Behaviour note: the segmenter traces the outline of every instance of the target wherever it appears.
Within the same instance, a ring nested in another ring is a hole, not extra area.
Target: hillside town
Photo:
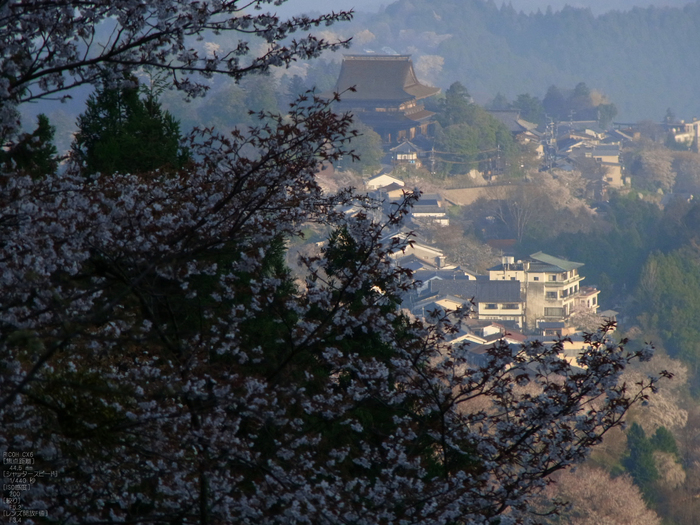
[[[496,525],[696,525],[700,520],[700,144],[696,81],[700,3],[593,15],[590,9],[521,13],[486,0],[398,0],[364,15],[338,3],[338,11],[306,13],[304,0],[290,17],[277,11],[286,0],[34,1],[0,2],[0,447],[3,463],[0,514],[7,523],[121,523],[313,525]]]
[[[502,217],[487,216],[481,231],[485,245],[492,249],[492,266],[481,270],[454,262],[440,244],[423,235],[426,229],[449,226],[456,210],[480,200],[501,202],[513,198],[515,188],[534,187],[543,179],[568,185],[570,174],[577,171],[582,180],[581,201],[591,214],[601,213],[592,207],[605,201],[612,192],[632,192],[632,175],[627,172],[622,159],[624,148],[640,140],[643,125],[614,123],[604,130],[597,119],[577,121],[575,112],[571,112],[571,120],[540,126],[522,119],[518,109],[488,110],[488,114],[508,130],[524,156],[529,155],[532,168],[520,178],[509,177],[496,151],[481,158],[468,170],[465,187],[438,187],[428,184],[433,191],[423,193],[409,213],[410,226],[387,236],[412,236],[411,246],[391,255],[397,264],[412,271],[420,286],[404,299],[403,307],[413,315],[424,317],[437,308],[448,311],[463,307],[473,309],[465,328],[474,343],[484,344],[483,333],[512,337],[574,336],[608,321],[615,321],[620,312],[609,307],[615,300],[609,297],[605,309],[601,309],[598,287],[583,283],[585,276],[584,264],[539,251],[528,256],[516,256],[517,235]],[[420,188],[435,172],[441,153],[436,153],[436,112],[425,108],[440,90],[420,83],[409,55],[345,55],[334,91],[343,94],[337,109],[350,112],[380,137],[383,153],[382,168],[364,172],[363,184],[368,196],[383,204],[384,212],[388,214],[393,204],[415,189],[406,185],[405,177]],[[700,119],[691,122],[669,121],[659,130],[667,139],[696,152],[700,130]],[[673,199],[693,200],[693,194],[660,191],[659,205],[663,206]],[[534,200],[532,212],[548,204]],[[587,117],[597,116],[594,109],[580,112]]]

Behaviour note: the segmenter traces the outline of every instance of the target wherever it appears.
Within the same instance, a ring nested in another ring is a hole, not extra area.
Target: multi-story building
[[[573,312],[584,310],[596,313],[598,308],[598,290],[593,287],[582,287],[581,283],[585,278],[578,273],[583,263],[573,262],[538,252],[523,260],[515,261],[513,257],[504,257],[501,264],[489,269],[489,281],[518,281],[525,303],[524,319],[526,327],[530,330],[536,330],[542,322],[568,322]]]

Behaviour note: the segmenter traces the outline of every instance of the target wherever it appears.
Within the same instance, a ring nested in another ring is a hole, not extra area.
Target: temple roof
[[[343,102],[364,101],[368,100],[404,102],[414,99],[423,99],[439,93],[440,89],[424,85],[419,82],[415,74],[412,62],[409,55],[346,55],[343,60],[342,67],[335,91],[341,94]],[[346,91],[354,86],[356,91]]]

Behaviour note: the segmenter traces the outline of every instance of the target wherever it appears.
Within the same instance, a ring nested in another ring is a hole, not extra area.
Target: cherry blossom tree
[[[605,330],[591,336],[575,367],[559,357],[563,344],[494,345],[480,367],[473,366],[468,347],[448,343],[468,310],[418,321],[400,312],[401,295],[414,287],[410,272],[394,265],[389,255],[409,245],[411,238],[386,235],[402,222],[416,196],[410,193],[382,222],[373,219],[380,204],[347,190],[324,194],[314,177],[319,167],[350,154],[351,116],[336,114],[327,100],[307,95],[285,115],[263,114],[256,126],[224,136],[205,131],[194,133],[188,145],[192,161],[180,170],[142,174],[97,174],[88,179],[69,170],[36,178],[6,169],[0,180],[0,452],[32,452],[36,468],[56,475],[30,485],[21,495],[23,508],[47,512],[48,522],[215,524],[532,523],[531,496],[544,488],[550,475],[582,460],[607,431],[621,424],[625,411],[656,388],[656,378],[645,378],[631,390],[618,380],[630,360],[651,358],[651,347],[629,352]],[[286,22],[253,11],[267,2],[185,1],[38,2],[27,0],[1,4],[3,42],[0,109],[9,130],[17,104],[113,73],[121,79],[125,70],[146,63],[170,70],[176,83],[193,95],[199,90],[180,73],[225,71],[235,77],[314,54],[332,45],[307,37],[287,47],[280,43],[291,31],[345,18],[345,14]],[[244,61],[247,43],[209,64],[187,47],[186,36],[228,30],[258,34],[272,45],[265,55]],[[321,252],[300,258],[304,272],[293,278],[284,263],[285,244],[313,222],[330,232]],[[86,52],[100,22],[115,24],[108,44]],[[350,204],[359,211],[352,216],[340,211]]]
[[[174,86],[191,96],[200,96],[207,90],[206,79],[217,73],[226,74],[237,80],[250,73],[266,73],[274,66],[287,66],[297,60],[314,57],[328,49],[338,49],[344,42],[329,42],[307,33],[309,29],[351,19],[351,12],[342,11],[316,17],[302,16],[282,20],[268,9],[283,2],[270,0],[117,0],[57,0],[49,2],[42,0],[7,0],[0,3],[0,41],[3,45],[0,63],[0,93],[3,101],[0,119],[0,137],[5,138],[16,130],[18,123],[15,105],[49,97],[60,98],[69,95],[68,90],[84,84],[121,83],[134,69],[146,66],[168,72]],[[207,35],[230,35],[234,44],[228,50],[200,48],[195,45]],[[251,41],[267,43],[259,54],[253,54]],[[293,39],[296,32],[302,35]]]
[[[628,475],[622,475],[612,478],[605,471],[595,468],[582,468],[574,472],[567,472],[556,477],[556,482],[548,489],[551,494],[570,503],[570,507],[551,523],[567,523],[573,525],[659,525],[661,520],[654,511],[647,508],[640,492]]]

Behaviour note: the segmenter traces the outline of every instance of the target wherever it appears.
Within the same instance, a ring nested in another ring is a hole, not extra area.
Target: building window
[[[555,281],[557,280],[557,276],[555,274],[553,275],[549,275],[549,281]]]
[[[507,310],[517,310],[519,307],[520,306],[516,303],[505,303],[507,304],[503,304],[502,309]]]
[[[544,312],[545,317],[563,317],[564,313],[564,309],[562,308],[546,308],[545,307]]]
[[[545,298],[548,299],[557,299],[557,292],[555,291],[551,291],[553,292],[546,292],[545,294]]]
[[[510,277],[511,282],[512,281],[515,281],[516,279],[516,277]]]
[[[493,310],[497,309],[497,304],[489,303],[488,302],[485,306],[485,309],[489,310]]]
[[[592,301],[593,305],[596,305],[597,303],[597,297],[593,297]]]
[[[533,279],[533,281],[538,281],[540,280],[539,276],[534,276]]]

